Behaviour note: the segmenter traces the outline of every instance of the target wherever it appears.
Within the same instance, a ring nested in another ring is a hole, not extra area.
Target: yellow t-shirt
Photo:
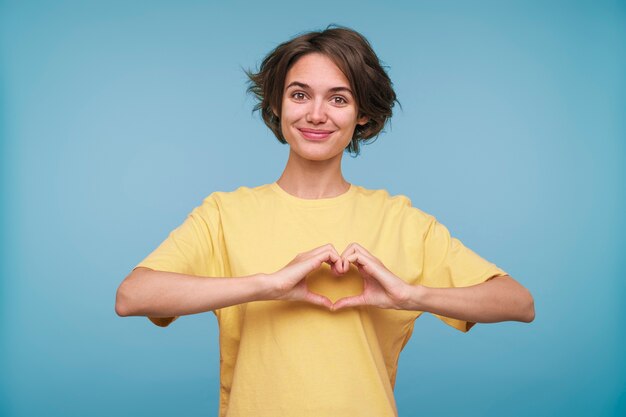
[[[340,255],[351,242],[357,242],[382,261],[389,270],[409,284],[421,284],[431,287],[464,287],[481,283],[495,275],[507,275],[504,271],[467,248],[431,215],[411,206],[411,201],[404,195],[390,196],[386,190],[371,190],[353,184],[348,191],[337,197],[317,199],[302,199],[285,192],[276,182],[252,188],[242,186],[231,192],[215,192],[204,199],[158,248],[137,265],[157,270],[211,277],[230,277],[274,272],[282,268],[298,254],[328,243],[332,243]],[[219,325],[220,361],[220,417],[294,417],[397,416],[397,411],[393,392],[399,355],[411,336],[415,320],[423,312],[381,309],[363,306],[331,312],[322,307],[302,302],[274,301],[258,301],[215,310]],[[335,301],[340,297],[361,293],[363,282],[355,267],[341,277],[334,276],[326,263],[306,277],[309,288]],[[436,315],[440,320],[466,333],[474,323]],[[150,318],[155,324],[166,326],[174,319]]]

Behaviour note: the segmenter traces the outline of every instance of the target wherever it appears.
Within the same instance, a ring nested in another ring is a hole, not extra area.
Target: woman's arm
[[[493,277],[485,282],[468,287],[452,288],[433,288],[420,285],[408,287],[409,291],[409,299],[405,309],[424,311],[444,316],[475,323],[489,323],[507,321],[533,322],[535,316],[534,301],[529,291],[511,277],[507,275]]]
[[[267,274],[257,274],[241,277],[201,277],[169,272],[157,271],[142,267],[138,267],[121,283],[117,291],[115,309],[116,313],[120,316],[147,316],[157,318],[162,318],[201,313],[237,304],[253,301],[268,299],[271,293]]]
[[[248,302],[266,300],[304,301],[329,308],[333,305],[328,298],[311,292],[306,285],[305,278],[310,272],[319,268],[322,263],[329,263],[337,274],[341,273],[341,259],[333,246],[329,244],[299,254],[283,268],[271,274],[260,273],[241,277],[201,277],[177,273],[158,271],[142,267],[135,268],[117,289],[115,311],[120,316],[148,316],[154,323],[165,327],[171,322],[173,317],[199,313]]]
[[[408,284],[389,271],[381,261],[357,243],[353,243],[347,247],[342,256],[348,262],[355,264],[364,280],[364,290],[362,294],[343,298],[335,302],[331,308],[333,310],[361,305],[370,305],[381,308],[422,311],[469,322],[491,323],[509,320],[527,322],[532,322],[535,316],[534,301],[530,292],[510,276],[495,276],[482,283],[468,287],[438,288]]]

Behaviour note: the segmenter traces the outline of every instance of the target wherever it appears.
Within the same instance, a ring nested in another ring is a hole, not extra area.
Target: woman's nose
[[[311,103],[307,113],[307,122],[313,123],[317,124],[325,122],[327,117],[323,101],[311,101]]]

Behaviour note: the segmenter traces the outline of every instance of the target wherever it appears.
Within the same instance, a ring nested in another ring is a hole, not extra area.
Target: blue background
[[[344,176],[352,183],[410,196],[414,205],[436,216],[463,243],[510,273],[534,294],[537,319],[532,323],[478,324],[465,335],[426,313],[417,321],[413,337],[401,355],[395,392],[400,416],[611,416],[626,413],[624,335],[625,200],[626,8],[623,2],[402,2],[358,1],[275,2],[144,1],[140,2],[4,1],[0,7],[0,119],[2,191],[1,416],[216,416],[219,388],[218,328],[212,313],[183,317],[168,328],[158,328],[142,317],[118,318],[114,311],[116,288],[133,267],[165,238],[207,194],[276,181],[282,172],[288,152],[251,111],[255,101],[246,95],[244,68],[255,68],[273,47],[299,33],[337,23],[363,32],[387,66],[401,102],[386,132],[354,158],[344,155]]]

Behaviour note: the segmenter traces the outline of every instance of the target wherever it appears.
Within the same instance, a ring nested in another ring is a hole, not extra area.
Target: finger
[[[336,311],[343,308],[354,307],[366,304],[364,300],[362,295],[355,296],[345,297],[340,299],[333,304],[332,303],[331,311]]]
[[[373,254],[363,246],[355,242],[354,245],[357,249],[359,251],[369,256],[373,256]]]
[[[385,278],[380,275],[384,275],[374,260],[359,252],[355,252],[354,254],[349,255],[346,259],[347,262],[355,264],[361,275],[365,277],[374,277],[378,281]]]
[[[341,259],[336,251],[329,249],[325,250],[327,251],[321,253],[320,255],[323,256],[323,262],[327,263],[331,268],[336,266],[338,262],[341,262]]]
[[[368,259],[373,262],[375,262],[380,261],[376,257],[362,247],[360,246],[355,246],[354,254],[355,253],[356,253],[360,254],[362,259]]]
[[[356,242],[352,242],[345,248],[342,254],[342,256],[347,255],[354,252],[356,250],[363,252],[369,255],[371,255],[371,254],[365,247],[360,244]]]
[[[351,255],[347,258],[351,262],[356,264],[364,279],[369,277],[377,282],[387,293],[396,295],[404,293],[404,288],[408,285],[404,281],[387,269],[381,261],[357,251],[355,254]]]
[[[360,266],[364,267],[367,266],[371,263],[371,259],[370,259],[364,255],[358,252],[354,253],[349,255],[345,258],[345,262],[357,264],[355,265]]]
[[[341,259],[339,259],[332,267],[331,269],[334,275],[337,276],[343,275],[343,268],[342,264],[343,260]]]
[[[349,269],[351,261],[347,258],[357,253],[361,253],[365,256],[373,256],[362,247],[362,246],[355,242],[354,242],[349,245],[345,249],[341,256],[342,260],[342,266],[345,272]]]
[[[354,242],[352,243],[350,243],[344,250],[341,255],[342,258],[354,252],[356,243]]]
[[[331,267],[341,260],[338,256],[331,251],[327,250],[318,254],[312,258],[301,261],[300,264],[303,268],[301,274],[302,276],[306,275],[319,268],[322,263],[328,263]]]
[[[384,264],[376,257],[370,253],[360,246],[355,245],[353,253],[347,256],[348,259],[352,259],[356,257],[358,259],[358,263],[364,266],[368,265],[372,268],[377,268],[381,266],[385,269]]]
[[[332,267],[336,265],[340,258],[339,254],[336,249],[332,244],[328,243],[312,250],[312,251],[306,253],[310,256],[315,257],[321,254],[330,253],[329,257],[322,261],[325,262]]]
[[[326,244],[321,246],[311,251],[311,253],[316,254],[330,250],[332,253],[333,251],[335,255],[339,256],[339,254],[335,247],[330,243],[328,243]]]
[[[317,256],[310,258],[299,260],[296,264],[289,265],[293,270],[298,272],[294,272],[298,277],[303,278],[314,270],[318,269],[328,256],[327,254],[318,254]]]
[[[324,296],[308,291],[304,299],[308,302],[325,307],[329,309],[331,309],[333,304],[331,300]]]

